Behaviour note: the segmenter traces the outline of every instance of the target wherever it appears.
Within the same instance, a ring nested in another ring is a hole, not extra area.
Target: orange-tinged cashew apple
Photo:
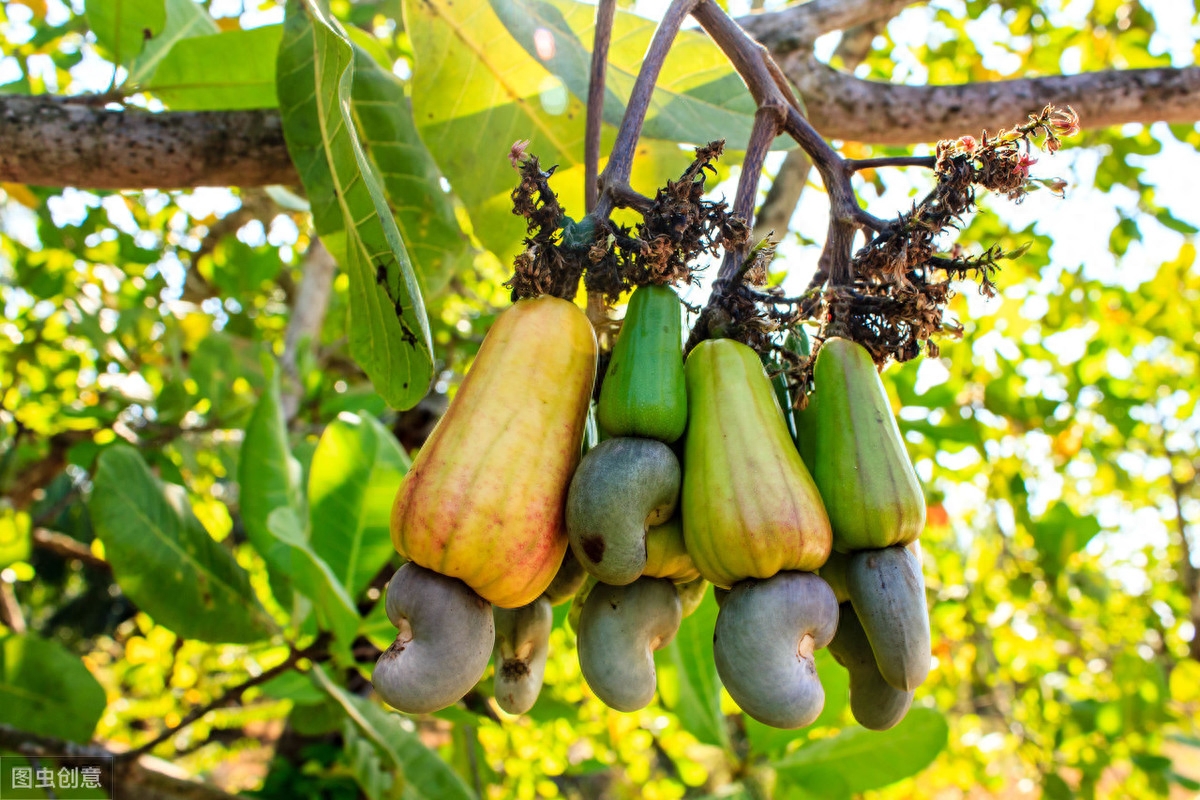
[[[496,319],[450,406],[415,459],[397,493],[391,516],[392,541],[399,554],[423,567],[459,579],[495,606],[514,608],[532,603],[551,583],[568,546],[563,515],[567,488],[578,461],[596,369],[597,347],[592,327],[581,309],[566,300],[545,296],[520,300]]]

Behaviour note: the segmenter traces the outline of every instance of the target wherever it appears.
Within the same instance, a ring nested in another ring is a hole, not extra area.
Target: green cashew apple
[[[689,399],[689,425],[685,443],[684,474],[681,505],[686,548],[703,576],[718,587],[728,588],[744,578],[769,578],[782,570],[811,571],[823,565],[831,550],[831,529],[819,493],[791,438],[769,380],[754,350],[726,338],[701,342],[689,355],[685,369]]]
[[[846,572],[846,584],[850,599],[873,650],[880,673],[889,684],[902,691],[911,691],[923,683],[931,667],[931,638],[924,583],[919,558],[903,546],[857,552],[851,555]]]
[[[850,708],[855,719],[866,728],[879,731],[886,730],[896,725],[904,718],[912,704],[914,693],[898,689],[889,684],[880,673],[874,652],[851,603],[842,602],[837,632],[828,647],[835,659],[848,670],[850,678]]]
[[[773,727],[790,729],[810,725],[824,708],[824,691],[819,679],[813,654],[832,640],[838,625],[838,604],[833,592],[825,582],[812,573],[783,571],[768,580],[742,580],[732,588],[719,609],[714,635],[714,658],[721,681],[742,710],[758,721]]]
[[[643,437],[670,443],[679,438],[686,426],[688,397],[685,384],[682,354],[682,311],[679,298],[669,286],[645,285],[634,290],[602,384],[597,409],[597,419],[601,428],[611,436]]]
[[[643,708],[652,701],[656,688],[656,674],[653,652],[669,643],[677,632],[682,616],[681,603],[674,584],[664,579],[641,578],[625,587],[596,583],[583,606],[578,629],[578,655],[582,673],[588,685],[605,704],[618,711],[629,712]]]
[[[553,623],[553,614],[550,601],[543,595],[529,605],[515,609],[493,608],[495,627],[495,663],[494,692],[497,703],[505,711],[511,714],[524,714],[534,705],[542,686],[545,666],[549,650],[549,638]]]
[[[800,449],[816,483],[832,525],[834,550],[849,552],[906,544],[918,538],[925,524],[925,500],[876,366],[866,349],[848,339],[829,338],[817,353],[814,369],[814,390],[805,411],[797,415],[797,430]]]
[[[391,515],[392,542],[401,556],[428,569],[462,580],[485,599],[499,607],[514,608],[532,603],[551,583],[568,545],[563,518],[567,487],[579,459],[596,366],[596,339],[585,313],[571,302],[548,296],[517,301],[496,319],[450,406],[412,463],[397,492]]]
[[[647,559],[647,529],[668,520],[677,505],[682,475],[677,457],[666,444],[652,439],[619,437],[602,442],[587,453],[572,479],[567,497],[566,526],[572,549],[584,568],[601,581],[613,585],[626,585],[642,575]]]
[[[373,672],[372,682],[379,696],[396,709],[409,713],[428,713],[454,704],[478,682],[486,668],[495,637],[491,606],[462,581],[442,575],[409,562],[398,570],[389,583],[385,603],[388,618],[400,629],[396,639],[379,658]]]

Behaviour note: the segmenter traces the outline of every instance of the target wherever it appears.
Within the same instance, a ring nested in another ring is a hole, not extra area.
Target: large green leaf
[[[290,0],[277,62],[277,89],[287,147],[312,203],[315,227],[350,278],[350,352],[388,403],[401,409],[413,406],[425,395],[433,377],[432,342],[417,280],[380,184],[357,137],[349,109],[353,77],[353,50],[337,24],[314,0]]]
[[[684,30],[677,37],[659,76],[643,128],[643,137],[698,144],[724,138],[732,149],[744,149],[749,138],[757,105],[723,52],[699,30]],[[549,71],[560,78],[574,96],[586,102],[590,76],[591,48],[594,36],[595,5],[571,0],[490,0],[490,5],[512,35],[530,55],[539,58]],[[642,62],[658,22],[629,12],[618,12],[614,22],[605,87],[604,122],[619,125]]]
[[[656,653],[660,695],[665,706],[679,717],[681,724],[701,742],[727,748],[730,744],[724,716],[720,709],[721,687],[712,656],[713,635],[718,611],[712,592],[708,592],[697,610],[683,621],[673,641]]]
[[[173,110],[231,110],[276,107],[278,103],[276,97],[276,56],[284,29],[279,24],[246,30],[233,30],[210,35],[186,38],[176,43],[160,62],[151,79],[142,87],[155,95]]]
[[[313,668],[314,679],[328,694],[344,708],[348,716],[365,739],[373,743],[391,766],[396,770],[406,783],[404,796],[434,800],[471,800],[475,795],[449,765],[421,743],[407,718],[387,711],[366,699],[353,696],[332,682],[319,664]]]
[[[405,0],[405,22],[416,60],[412,85],[413,110],[418,129],[442,171],[470,213],[476,236],[506,264],[523,248],[524,224],[511,211],[511,192],[520,180],[507,158],[511,146],[516,140],[531,140],[528,152],[537,155],[544,166],[558,165],[551,184],[568,214],[578,219],[583,213],[583,166],[584,107],[562,82],[520,46],[487,3],[465,3],[448,0]],[[669,177],[675,177],[689,159],[674,143],[643,141],[638,147],[631,182],[635,189],[650,194]],[[601,152],[606,152],[616,134],[611,126],[605,126]]]
[[[141,53],[129,67],[129,82],[137,86],[150,78],[163,58],[168,54],[176,43],[187,38],[219,33],[220,29],[202,5],[192,0],[165,0],[165,24],[161,31],[147,41]]]
[[[473,251],[457,220],[450,196],[441,186],[442,176],[417,132],[409,101],[399,80],[383,68],[362,48],[355,47],[354,76],[351,107],[358,132],[367,154],[383,183],[398,229],[414,263],[423,292],[428,296],[441,291],[452,276],[472,264]]]
[[[836,736],[811,742],[774,763],[780,782],[805,787],[819,785],[844,786],[847,793],[854,794],[883,787],[918,773],[932,762],[948,741],[948,726],[942,714],[932,709],[914,708],[900,724],[887,731],[875,732],[859,727],[847,729]]]
[[[106,707],[106,693],[80,659],[56,642],[29,635],[10,635],[0,639],[0,722],[28,732],[83,743],[90,741],[94,729]]]
[[[304,528],[291,507],[278,507],[271,512],[267,521],[268,530],[290,549],[291,578],[294,588],[312,601],[318,625],[322,630],[330,631],[341,645],[348,645],[356,636],[361,619],[354,603],[327,563],[311,549]]]
[[[389,526],[390,512],[397,488],[408,467],[408,459],[393,435],[373,418],[343,414],[325,429],[314,454],[309,477],[312,548],[330,567],[351,596],[357,596],[393,555]]]
[[[302,515],[304,507],[301,464],[292,456],[288,440],[286,423],[281,401],[278,368],[272,368],[266,388],[246,428],[240,454],[238,467],[240,515],[249,540],[266,561],[271,572],[273,589],[278,591],[286,582],[291,570],[291,547],[269,531],[267,523],[270,513],[277,508],[288,507]]]
[[[105,547],[105,555],[123,592],[143,611],[184,638],[213,642],[250,642],[269,637],[276,628],[253,594],[248,577],[229,551],[211,537],[194,514],[182,487],[157,481],[137,451],[124,445],[106,449],[99,458],[89,508],[94,528]]]
[[[88,0],[86,7],[87,22],[99,45],[108,51],[115,63],[122,65],[130,64],[142,51],[145,43],[162,32],[166,23],[166,10],[164,0]]]

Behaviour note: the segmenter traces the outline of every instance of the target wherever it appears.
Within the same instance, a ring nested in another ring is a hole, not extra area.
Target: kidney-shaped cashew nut
[[[461,581],[447,577],[409,562],[400,568],[390,581],[385,603],[388,616],[399,629],[396,640],[378,659],[371,679],[377,692],[390,706],[408,713],[428,713],[454,704],[478,682],[487,666],[495,637],[491,606]]]
[[[578,632],[578,654],[582,673],[589,686],[604,703],[615,710],[628,712],[644,708],[653,698],[656,687],[656,672],[652,652],[669,643],[678,629],[682,617],[681,604],[674,585],[666,579],[641,578],[626,586],[615,586],[599,583],[590,591],[581,613]]]
[[[677,504],[682,476],[678,460],[671,448],[657,440],[634,438],[617,438],[604,441],[588,452],[574,474],[567,497],[566,523],[572,549],[582,565],[599,580],[611,585],[627,585],[641,576],[646,563],[646,538],[648,526],[660,524],[669,519]]]
[[[777,728],[798,728],[810,724],[819,716],[824,704],[824,692],[817,674],[813,653],[831,642],[838,623],[838,603],[829,585],[812,573],[785,571],[765,580],[747,579],[734,585],[720,608],[714,634],[714,657],[719,676],[732,697],[745,712],[758,721]]]

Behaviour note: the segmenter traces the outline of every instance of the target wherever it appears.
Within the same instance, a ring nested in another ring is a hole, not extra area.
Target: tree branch
[[[273,111],[189,112],[151,113],[137,110],[109,111],[50,96],[0,95],[0,181],[49,186],[74,186],[99,189],[181,188],[199,186],[248,186],[297,183],[297,178],[285,146],[279,114]]]
[[[791,219],[799,203],[813,165],[801,148],[788,152],[773,181],[756,220],[753,239],[758,241],[773,231],[777,232],[777,239],[781,240],[789,228]],[[852,70],[863,61],[870,51],[873,40],[886,26],[889,18],[883,17],[845,30],[835,52],[835,59],[840,58],[844,69]]]
[[[111,570],[111,565],[105,560],[95,555],[88,546],[74,538],[65,534],[39,527],[34,529],[32,536],[34,545],[68,560],[76,559],[87,565],[107,572]]]
[[[1030,110],[1051,103],[1074,108],[1087,130],[1129,123],[1189,123],[1200,119],[1200,67],[1120,70],[943,86],[907,86],[862,80],[822,64],[810,54],[797,53],[783,62],[783,69],[803,95],[811,124],[829,138],[877,144],[913,144],[978,133],[1008,121],[1022,119]]]
[[[600,0],[597,8],[595,30],[587,100],[587,112],[585,132],[585,209],[589,214],[595,208],[598,197],[598,188],[597,184],[605,94],[607,60],[616,8],[616,0]]]
[[[810,49],[815,39],[824,34],[894,17],[906,7],[926,0],[811,0],[777,11],[746,15],[736,20],[751,36],[772,51],[777,59],[793,51]]]
[[[298,411],[303,390],[298,371],[298,361],[302,346],[310,349],[319,338],[330,300],[337,269],[336,261],[318,238],[314,236],[302,262],[303,275],[292,308],[285,335],[284,351],[280,358],[281,367],[290,381],[283,394],[282,401],[285,418],[291,420]]]

